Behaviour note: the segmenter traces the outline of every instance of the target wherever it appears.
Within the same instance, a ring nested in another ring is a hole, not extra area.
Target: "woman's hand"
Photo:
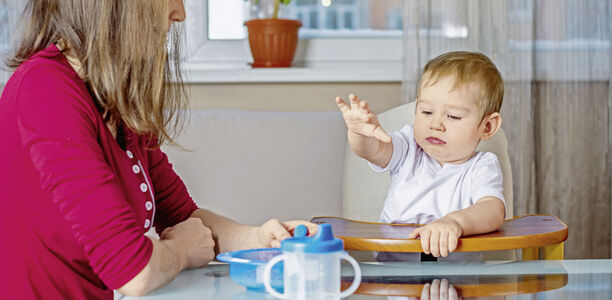
[[[409,238],[415,238],[420,236],[422,248],[424,253],[433,255],[435,257],[441,256],[446,257],[457,248],[459,238],[462,234],[463,230],[459,222],[450,216],[447,216],[430,223],[425,226],[415,229],[409,236]]]
[[[171,227],[165,229],[160,236],[160,240],[170,247],[172,251],[178,254],[181,259],[181,263],[182,269],[203,267],[213,260],[215,256],[214,246],[215,246],[211,231],[208,227],[204,226],[200,219],[196,218],[188,218],[188,219]]]
[[[257,244],[256,248],[276,248],[280,247],[280,242],[283,240],[292,236],[295,229],[298,225],[304,225],[307,227],[309,236],[314,234],[317,229],[318,225],[305,221],[293,221],[281,222],[277,219],[272,219],[257,228]]]

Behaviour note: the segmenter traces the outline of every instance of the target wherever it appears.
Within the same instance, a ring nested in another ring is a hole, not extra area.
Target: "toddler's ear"
[[[487,140],[493,136],[501,128],[502,122],[502,117],[497,111],[486,116],[481,123],[480,127],[481,135],[481,141]]]

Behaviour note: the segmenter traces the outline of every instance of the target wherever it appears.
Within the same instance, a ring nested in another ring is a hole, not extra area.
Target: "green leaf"
[[[290,4],[291,0],[281,0],[282,3],[286,5]]]

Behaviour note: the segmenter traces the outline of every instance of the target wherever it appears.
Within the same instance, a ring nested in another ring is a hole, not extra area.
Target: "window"
[[[281,17],[299,19],[303,25],[299,32],[300,40],[294,61],[294,68],[286,69],[251,69],[248,64],[251,59],[246,33],[243,24],[245,19],[250,19],[252,12],[250,3],[243,0],[186,0],[188,16],[187,32],[189,52],[185,64],[193,81],[216,82],[239,81],[265,82],[292,81],[326,82],[333,81],[401,81],[402,43],[402,20],[401,15],[402,0],[293,0],[289,6],[282,6]],[[264,5],[271,0],[260,0],[260,5]],[[207,22],[201,22],[201,16],[206,16]]]
[[[284,18],[297,19],[301,21],[302,25],[299,33],[301,38],[339,37],[343,38],[356,37],[400,37],[402,32],[401,0],[386,0],[382,1],[360,0],[294,0],[288,5],[281,5],[279,17]],[[208,0],[207,14],[209,22],[208,34],[209,40],[236,40],[245,39],[247,35],[243,23],[247,19],[264,17],[272,8],[273,0],[261,0],[255,5],[252,0],[247,1],[241,0]],[[242,6],[242,9],[235,9]]]
[[[261,13],[274,0],[259,0],[259,10],[253,10],[252,2],[241,0],[208,0],[206,5],[207,27],[199,36],[204,37],[200,44],[192,48],[190,64],[192,75],[205,81],[216,80],[231,72],[225,77],[243,78],[235,80],[249,80],[247,74],[255,74],[252,80],[269,81],[400,81],[402,72],[403,40],[403,10],[424,2],[401,0],[292,0],[290,5],[282,6],[281,17],[299,19],[303,25],[299,32],[300,38],[293,68],[289,70],[252,70],[245,72],[249,67],[250,55],[243,21]],[[473,7],[474,3],[466,4],[460,1],[438,0],[430,0],[430,5],[421,5],[420,12],[421,18],[430,20],[427,24],[420,24],[419,35],[432,37],[438,41],[454,40],[449,45],[456,47],[468,45],[468,29],[478,23],[470,20],[466,6]],[[264,77],[274,73],[279,76]],[[227,20],[234,20],[232,24],[228,24]],[[196,4],[197,0],[187,1]],[[221,70],[240,70],[234,72]]]

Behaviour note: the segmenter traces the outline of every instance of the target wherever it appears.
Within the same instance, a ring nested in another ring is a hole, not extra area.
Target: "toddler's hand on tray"
[[[449,253],[454,251],[457,248],[458,240],[462,233],[462,229],[459,223],[451,217],[444,217],[433,222],[425,226],[415,229],[409,236],[409,238],[416,238],[420,236],[422,249],[424,253],[433,255],[435,257],[441,257],[439,256],[447,257]]]

